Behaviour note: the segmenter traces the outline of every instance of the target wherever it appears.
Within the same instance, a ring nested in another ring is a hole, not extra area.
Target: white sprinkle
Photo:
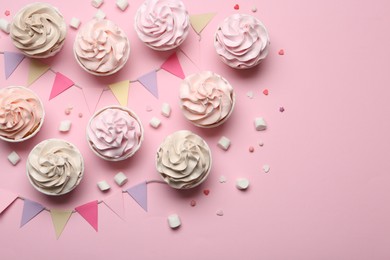
[[[114,177],[115,182],[120,186],[123,186],[128,180],[128,179],[124,173],[122,172],[118,172],[120,173],[117,173]]]
[[[103,4],[103,0],[92,0],[91,3],[92,6],[96,8],[98,8]]]
[[[221,183],[225,183],[226,181],[226,177],[224,176],[220,176],[219,181]]]
[[[256,11],[257,13],[257,7],[252,7],[251,11],[255,13]]]
[[[237,189],[242,190],[246,190],[249,186],[249,180],[245,178],[240,178],[236,180],[236,185]]]
[[[98,19],[99,20],[101,20],[105,18],[106,16],[106,14],[100,9],[99,8],[94,17]]]
[[[261,117],[257,117],[259,118],[255,118],[254,122],[255,128],[257,131],[261,131],[266,130],[267,126],[265,120]]]
[[[149,121],[151,122],[149,122],[152,127],[154,128],[158,128],[161,124],[161,122],[158,118],[154,117]]]
[[[162,115],[168,118],[169,117],[170,117],[171,112],[171,108],[169,104],[168,103],[164,103],[162,104],[161,113]]]
[[[270,171],[270,166],[268,164],[264,164],[266,165],[262,165],[264,166],[262,167],[264,172],[267,173]]]
[[[248,93],[246,94],[248,98],[252,99],[254,96],[254,95],[253,91],[248,91],[250,92],[246,92]]]
[[[0,29],[4,32],[8,34],[10,33],[10,23],[7,21],[3,19],[0,19]]]
[[[217,146],[226,151],[227,150],[228,150],[231,144],[231,141],[227,138],[228,137],[222,136],[218,142]]]
[[[12,152],[8,155],[8,160],[12,163],[10,164],[16,165],[20,160],[20,156],[14,151]]]
[[[168,223],[170,227],[170,228],[174,229],[179,227],[181,224],[181,222],[179,216],[177,214],[173,214],[169,216],[168,217]]]
[[[129,4],[127,0],[117,0],[116,3],[117,7],[123,11],[125,11]]]
[[[110,185],[104,180],[103,181],[99,181],[97,184],[97,185],[101,191],[106,191],[110,189]]]
[[[217,210],[216,213],[217,216],[223,216],[224,214],[223,210]]]
[[[258,145],[261,147],[264,146],[264,142],[263,141],[259,141]]]
[[[147,105],[145,109],[148,113],[149,112],[153,111],[153,108],[149,105],[148,106]]]
[[[74,17],[72,19],[71,17],[70,26],[71,27],[75,29],[78,29],[80,25],[81,21],[80,23],[80,20]]]
[[[62,132],[68,132],[70,130],[71,126],[71,124],[72,124],[70,120],[65,120],[60,122],[59,131]]]

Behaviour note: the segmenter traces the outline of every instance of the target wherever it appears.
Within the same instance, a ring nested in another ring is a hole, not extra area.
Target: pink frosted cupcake
[[[119,161],[127,159],[136,153],[140,147],[143,140],[143,128],[141,122],[135,113],[126,107],[116,106],[110,106],[102,109],[94,114],[90,120],[87,129],[87,140],[90,147],[95,154],[103,159],[110,161]]]
[[[127,62],[130,52],[130,43],[124,31],[118,27],[115,23],[109,20],[102,20],[94,19],[83,26],[83,27],[77,34],[74,44],[74,53],[76,60],[83,69],[94,75],[101,76],[105,76],[113,74],[120,70]]]
[[[243,14],[235,14],[226,18],[218,28],[215,34],[214,46],[218,55],[219,55],[223,62],[233,68],[240,69],[246,69],[254,67],[267,57],[270,42],[268,33],[264,25],[257,19],[251,15]]]
[[[187,37],[190,24],[188,13],[182,1],[178,0],[146,0],[139,8],[135,17],[135,29],[141,41],[142,41],[149,47],[155,50],[164,51],[173,49],[179,46],[185,39]]]
[[[207,128],[217,127],[225,122],[230,116],[233,110],[235,103],[235,95],[232,87],[226,79],[215,73],[210,71],[206,71],[188,76],[182,81],[180,88],[180,103],[183,114],[190,122],[197,126]]]
[[[19,86],[11,86],[1,89],[0,90],[0,139],[10,142],[22,142],[34,136],[40,129],[44,120],[44,107],[39,97],[31,90],[27,88]]]

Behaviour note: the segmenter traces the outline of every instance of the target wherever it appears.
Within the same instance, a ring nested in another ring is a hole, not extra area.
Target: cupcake
[[[54,55],[60,51],[65,41],[66,33],[66,24],[64,19],[60,12],[57,9],[50,5],[45,3],[34,3],[26,6],[19,11],[15,16],[11,25],[10,33],[13,44],[25,55],[32,58],[46,58]]]
[[[230,116],[233,110],[235,103],[235,95],[232,87],[226,79],[215,73],[210,71],[206,71],[188,76],[182,81],[180,88],[180,105],[184,116],[192,123],[197,126],[205,128],[210,128],[218,126],[225,122]]]
[[[50,139],[41,142],[33,148],[28,157],[26,166],[28,179],[35,189],[47,195],[63,195],[73,190],[80,182],[83,176],[84,170],[84,164],[82,155],[76,147],[72,144],[63,140],[55,139]]]
[[[246,69],[254,67],[267,57],[270,42],[267,30],[261,22],[253,16],[244,14],[235,14],[226,18],[216,31],[215,36],[214,45],[217,53],[221,58],[223,62],[233,68],[240,69]]]
[[[125,107],[115,106],[110,106],[102,109],[94,114],[90,120],[87,127],[87,140],[90,147],[95,154],[103,159],[110,161],[118,161],[126,159],[134,155],[140,147],[143,140],[143,127],[137,115],[132,111]]]
[[[130,44],[125,32],[113,22],[109,20],[103,19],[104,20],[93,19],[83,26],[77,35],[74,44],[74,53],[76,60],[82,68],[93,75],[102,76],[110,75],[120,70],[126,63],[128,59],[130,51]]]
[[[146,0],[139,8],[135,17],[135,29],[141,41],[142,41],[149,47],[155,50],[164,51],[173,49],[179,46],[185,39],[187,37],[190,24],[188,13],[182,1],[178,0]]]
[[[206,142],[199,136],[187,130],[182,130],[173,133],[164,139],[157,152],[156,163],[157,170],[165,181],[172,187],[178,189],[189,189],[200,185],[208,176],[210,172],[212,163],[211,152]]]
[[[31,90],[27,88],[19,86],[11,86],[1,89],[0,90],[0,139],[10,142],[22,142],[34,136],[40,129],[44,120],[44,107],[39,97]]]

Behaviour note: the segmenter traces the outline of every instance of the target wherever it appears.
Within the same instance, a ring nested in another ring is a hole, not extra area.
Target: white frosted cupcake
[[[270,42],[268,33],[263,23],[251,15],[243,14],[233,14],[225,19],[217,29],[215,36],[214,44],[217,54],[219,55],[223,62],[233,68],[240,69],[246,69],[254,67],[267,57]]]
[[[134,155],[141,146],[144,136],[144,132],[142,124],[140,120],[136,114],[128,108],[119,106],[112,106],[101,109],[93,115],[88,124],[86,129],[88,143],[92,151],[101,158],[110,161],[119,161],[124,160]]]
[[[66,24],[64,19],[60,12],[54,7],[46,3],[34,3],[26,6],[17,13],[13,19],[10,30],[10,34],[13,44],[24,54],[29,57],[36,58],[46,58],[54,55],[60,51],[65,41],[66,33]]]
[[[130,52],[130,44],[125,32],[113,22],[105,19],[101,20],[97,19],[93,19],[83,26],[76,36],[73,49],[76,60],[83,69],[94,75],[101,76],[105,76],[113,74],[120,70],[127,62]]]
[[[43,123],[45,114],[43,105],[39,97],[31,90],[27,88],[19,86],[10,86],[0,90],[0,139],[10,142],[22,142],[36,135],[39,131]]]
[[[178,189],[189,189],[200,185],[208,176],[210,172],[212,163],[211,152],[206,142],[199,136],[187,130],[181,130],[167,136],[160,146],[157,152],[156,165],[157,170],[165,181],[172,187]]]
[[[135,29],[141,41],[142,41],[149,47],[155,50],[164,51],[173,49],[179,46],[185,39],[187,37],[190,24],[188,12],[185,7],[182,1],[178,0],[146,0],[139,8],[135,17]]]
[[[68,193],[78,186],[84,174],[84,164],[82,155],[76,147],[72,144],[63,140],[55,139],[50,139],[41,142],[33,148],[28,157],[26,166],[28,179],[35,189],[47,195],[52,195],[56,196]]]
[[[224,123],[230,116],[233,110],[235,103],[235,95],[232,87],[226,79],[216,73],[209,71],[197,73],[186,77],[182,82],[180,88],[180,102],[182,113],[190,122],[199,127],[208,128],[216,127]]]

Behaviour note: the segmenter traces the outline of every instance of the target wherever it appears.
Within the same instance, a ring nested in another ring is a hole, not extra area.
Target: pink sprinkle
[[[82,118],[83,116],[84,115],[80,112],[78,115],[79,118]]]
[[[254,147],[252,146],[249,147],[249,152],[253,153],[254,151]]]
[[[209,195],[210,191],[207,189],[206,188],[203,192],[206,196]]]
[[[190,204],[192,207],[196,206],[196,201],[195,200],[191,200]]]
[[[268,89],[264,89],[263,92],[264,95],[268,95],[269,93]]]
[[[70,108],[66,108],[65,110],[65,114],[68,115],[70,115],[71,111],[71,109]]]
[[[285,111],[284,107],[280,107],[279,110],[280,112],[284,112]]]
[[[234,7],[235,10],[239,10],[239,5],[237,3]]]
[[[280,55],[284,55],[284,50],[282,49],[280,49],[278,53]]]
[[[10,15],[10,11],[8,10],[7,10],[4,12],[5,16],[9,16]]]

